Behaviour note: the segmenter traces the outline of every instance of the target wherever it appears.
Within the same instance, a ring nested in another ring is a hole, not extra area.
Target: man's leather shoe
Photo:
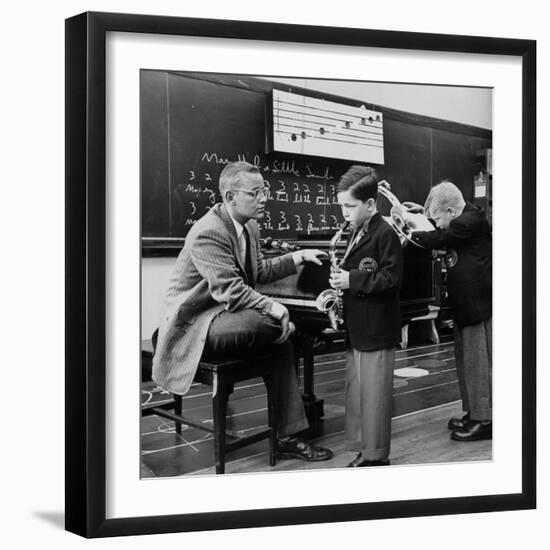
[[[451,430],[457,430],[466,428],[469,422],[470,422],[470,418],[469,413],[467,413],[461,418],[451,418],[448,423],[448,428]]]
[[[331,450],[321,447],[313,445],[297,437],[293,437],[283,441],[280,440],[277,445],[277,458],[282,459],[298,458],[309,462],[324,461],[333,457],[333,454]]]
[[[362,458],[361,454],[358,454],[356,458],[347,465],[347,467],[353,467],[351,468],[360,467],[386,466],[390,465],[390,461],[388,459],[382,460],[368,460]]]
[[[479,440],[492,439],[492,423],[483,424],[482,422],[474,421],[470,421],[470,423],[464,428],[460,430],[454,430],[451,434],[451,439],[458,441],[475,441]]]

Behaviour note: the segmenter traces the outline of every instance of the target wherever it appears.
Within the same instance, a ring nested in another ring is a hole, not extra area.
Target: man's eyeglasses
[[[269,187],[265,186],[266,187],[256,189],[254,190],[248,190],[240,188],[235,188],[231,190],[236,191],[238,191],[243,192],[251,196],[256,200],[258,200],[261,198],[267,198],[269,193]]]

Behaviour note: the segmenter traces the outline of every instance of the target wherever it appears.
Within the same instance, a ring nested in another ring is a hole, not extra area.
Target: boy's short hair
[[[225,192],[239,186],[241,174],[260,174],[258,167],[247,162],[243,161],[240,161],[227,164],[222,171],[219,178],[219,190],[223,200]]]
[[[378,191],[378,184],[379,178],[374,168],[369,166],[353,165],[341,178],[336,188],[337,193],[344,192],[349,190],[353,197],[364,202],[371,198],[376,200]]]
[[[432,213],[438,211],[442,211],[448,208],[462,208],[465,204],[465,203],[462,193],[458,187],[450,181],[445,180],[432,188],[426,200],[424,207],[426,214]]]

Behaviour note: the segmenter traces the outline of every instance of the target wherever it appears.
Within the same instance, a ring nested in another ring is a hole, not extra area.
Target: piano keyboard
[[[265,294],[270,298],[286,306],[292,306],[299,307],[312,308],[316,309],[316,301],[312,299],[301,299],[281,296],[279,295],[273,295]]]

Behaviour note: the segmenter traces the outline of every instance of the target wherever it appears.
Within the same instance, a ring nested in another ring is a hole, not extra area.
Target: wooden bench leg
[[[228,388],[215,377],[213,391],[213,418],[214,436],[215,458],[215,464],[216,474],[225,474],[225,442],[227,401],[229,395]]]
[[[276,463],[277,426],[277,416],[278,402],[277,398],[278,394],[278,379],[275,373],[272,374],[264,377],[263,376],[267,392],[268,416],[268,425],[270,429],[269,444],[269,464],[273,467]]]
[[[402,335],[401,342],[401,349],[406,349],[408,345],[408,331],[409,325],[407,324],[402,327],[401,332],[401,337]]]

